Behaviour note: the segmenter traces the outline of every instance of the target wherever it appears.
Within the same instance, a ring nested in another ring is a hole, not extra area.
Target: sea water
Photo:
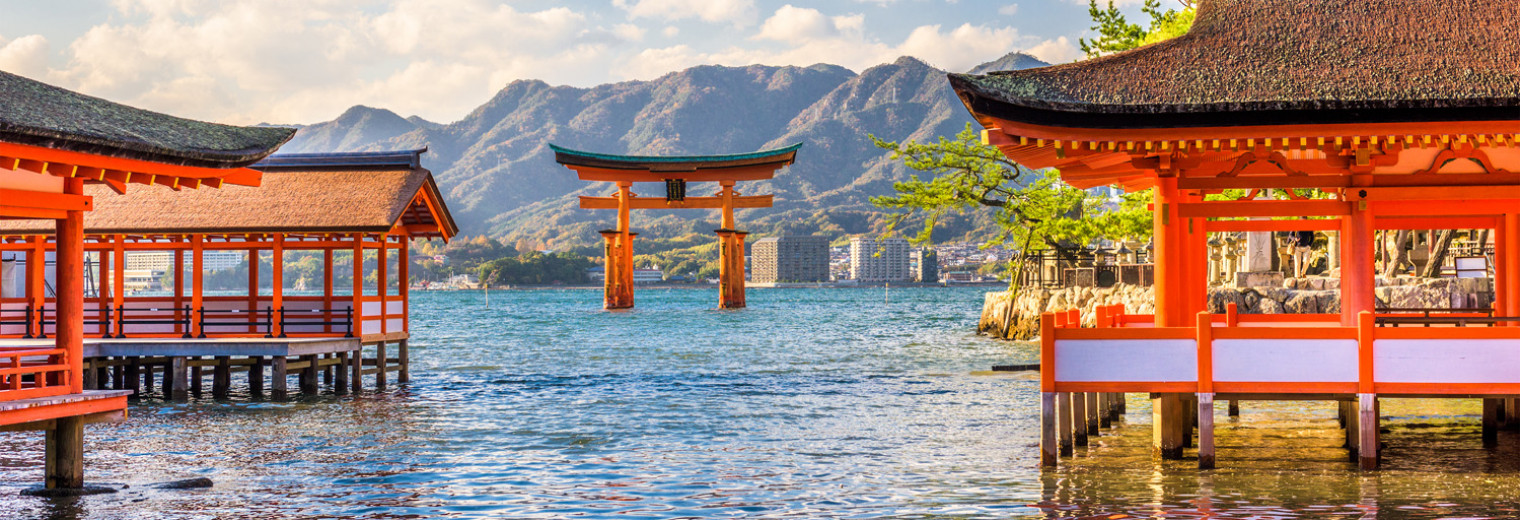
[[[1496,449],[1481,446],[1476,401],[1385,401],[1384,470],[1362,474],[1347,457],[1331,403],[1244,403],[1241,418],[1227,418],[1219,402],[1218,470],[1198,472],[1195,460],[1152,460],[1147,396],[1131,393],[1127,417],[1053,471],[1037,469],[1038,385],[1033,373],[991,373],[991,365],[1038,362],[1036,346],[976,336],[981,288],[898,288],[852,289],[751,289],[748,310],[718,311],[716,290],[640,289],[634,311],[604,312],[595,290],[527,290],[480,292],[413,293],[412,381],[375,393],[371,377],[361,395],[297,397],[279,401],[249,394],[242,380],[229,399],[196,398],[181,404],[148,397],[133,403],[127,423],[87,427],[87,480],[123,489],[118,493],[70,499],[24,497],[20,491],[41,481],[42,441],[38,432],[0,434],[0,518],[877,518],[1432,518],[1515,518],[1520,495],[1520,433],[1502,432]],[[193,477],[210,477],[215,487],[202,490],[155,490],[154,483]]]

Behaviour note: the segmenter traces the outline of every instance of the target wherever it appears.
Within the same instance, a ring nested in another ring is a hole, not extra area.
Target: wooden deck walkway
[[[316,394],[324,384],[337,394],[362,391],[364,376],[374,376],[374,388],[385,389],[390,372],[400,384],[409,381],[409,340],[389,335],[385,341],[335,337],[323,338],[130,338],[116,339],[86,338],[83,350],[83,385],[88,390],[127,390],[135,397],[151,396],[158,390],[165,399],[180,400],[203,394],[205,377],[210,373],[212,397],[223,398],[229,395],[235,373],[244,374],[250,393],[257,395],[268,389],[273,397],[283,397],[290,392],[288,376],[298,376],[297,389],[304,394]],[[0,339],[0,348],[50,348],[51,339]]]

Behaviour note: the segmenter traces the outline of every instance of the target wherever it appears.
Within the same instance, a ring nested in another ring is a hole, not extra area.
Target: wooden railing
[[[1124,314],[1122,306],[1098,306],[1093,328],[1081,328],[1081,312],[1072,310],[1043,314],[1041,322],[1041,387],[1045,392],[1170,392],[1282,394],[1358,394],[1389,393],[1411,395],[1492,394],[1520,394],[1520,327],[1377,327],[1381,320],[1403,318],[1362,312],[1355,327],[1340,326],[1338,315],[1276,315],[1198,314],[1192,327],[1153,327],[1154,319]],[[1473,316],[1450,319],[1487,323],[1516,321],[1520,319]]]
[[[0,401],[6,401],[60,395],[71,393],[72,375],[65,350],[54,348],[18,348],[0,350]]]
[[[320,296],[287,296],[280,307],[273,307],[270,296],[207,296],[202,307],[191,308],[187,297],[177,301],[171,296],[151,296],[147,298],[126,298],[124,306],[115,306],[92,297],[84,306],[85,337],[89,338],[340,338],[355,338],[362,330],[368,335],[407,331],[407,303],[392,294],[382,301],[379,296],[362,296],[362,302],[371,312],[353,308],[350,296],[331,298]],[[58,326],[58,312],[50,301],[42,306],[10,300],[7,307],[0,307],[0,339],[50,339]],[[365,324],[372,330],[363,330]]]

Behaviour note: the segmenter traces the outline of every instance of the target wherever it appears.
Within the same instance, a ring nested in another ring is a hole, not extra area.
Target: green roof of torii
[[[796,153],[803,143],[797,143],[786,147],[749,153],[720,155],[654,156],[621,155],[590,152],[569,149],[550,144],[550,148],[555,152],[556,160],[559,164],[623,170],[649,170],[653,171],[677,169],[704,169],[737,167],[766,164],[789,163],[794,161]]]

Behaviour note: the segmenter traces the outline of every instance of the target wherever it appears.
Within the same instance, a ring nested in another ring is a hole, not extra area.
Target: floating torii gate
[[[783,148],[744,154],[695,156],[634,156],[602,154],[572,150],[552,145],[557,162],[577,172],[580,180],[614,182],[618,185],[617,195],[610,197],[580,196],[580,207],[584,209],[618,209],[617,228],[600,232],[606,241],[604,308],[609,309],[633,308],[633,261],[632,242],[637,233],[630,232],[630,212],[634,209],[722,209],[721,229],[714,230],[722,242],[720,266],[720,309],[745,308],[744,239],[748,232],[736,230],[733,209],[772,207],[772,195],[741,196],[734,188],[736,182],[772,179],[777,170],[794,162],[800,143]],[[641,198],[632,192],[633,182],[664,182],[667,191],[664,198]],[[722,187],[715,197],[686,197],[686,187],[688,182],[717,182]]]

